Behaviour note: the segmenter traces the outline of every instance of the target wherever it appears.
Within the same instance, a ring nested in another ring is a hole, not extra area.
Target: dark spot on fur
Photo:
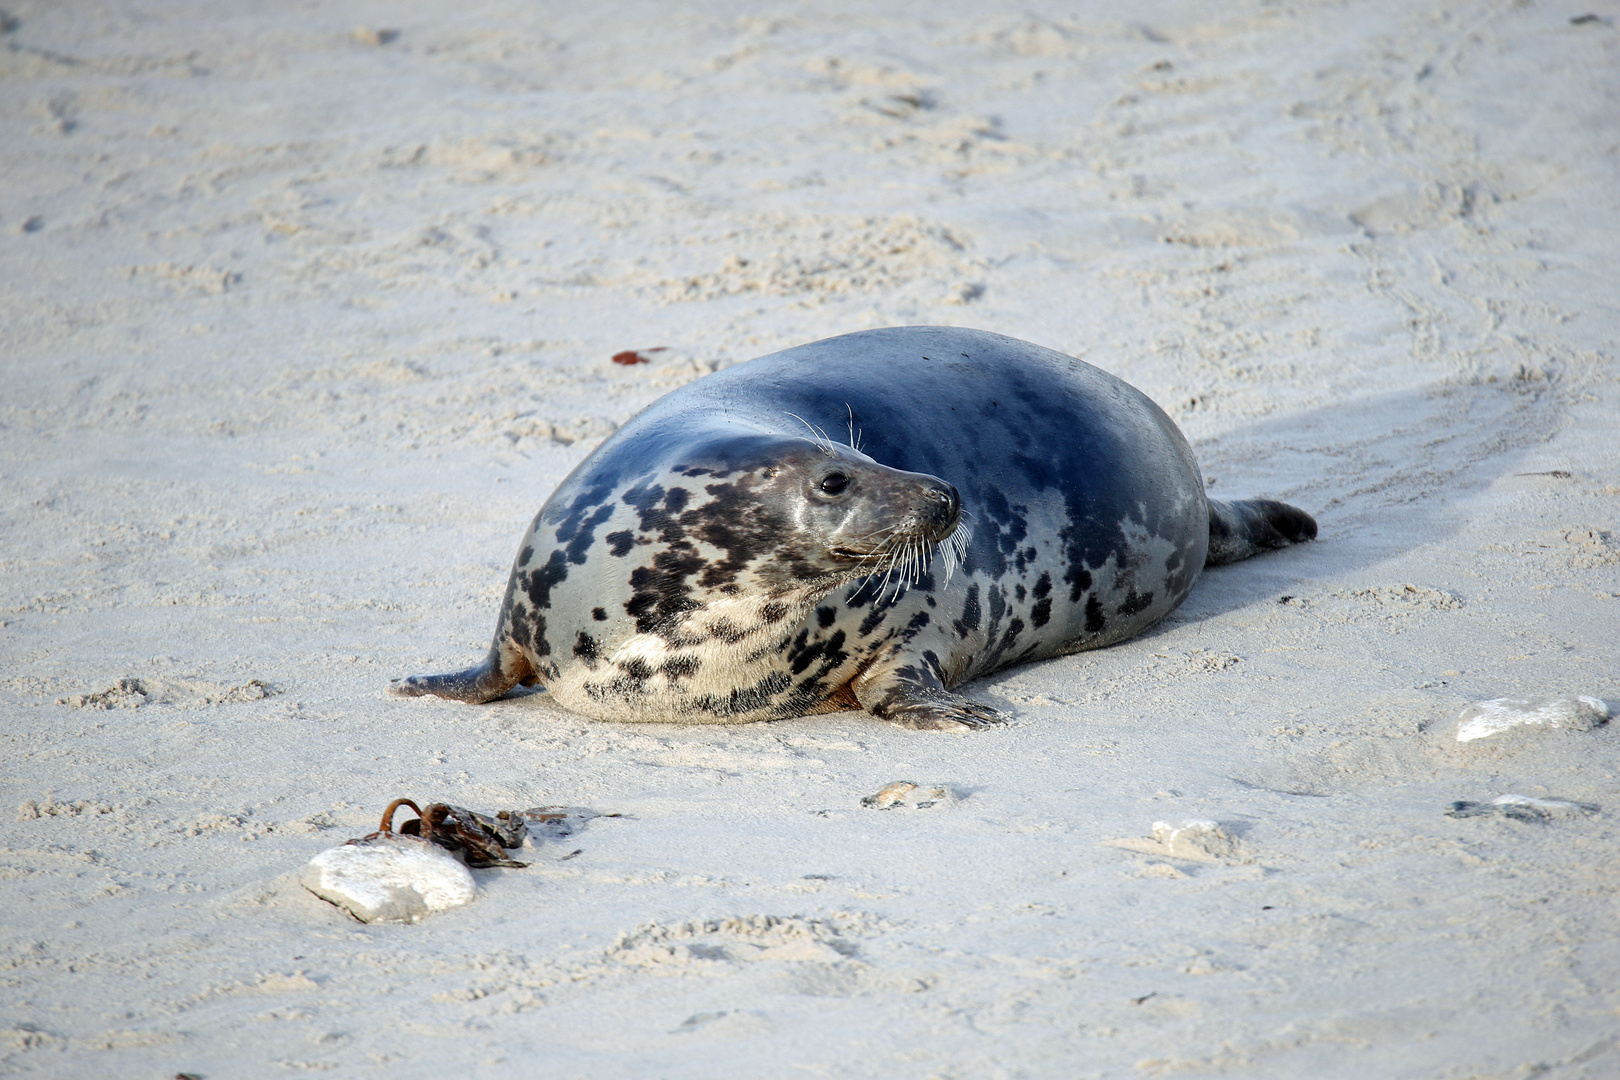
[[[568,572],[564,554],[558,550],[553,550],[546,564],[527,573],[515,572],[509,582],[507,608],[512,614],[511,622],[513,639],[536,656],[547,656],[551,651],[546,635],[545,611],[549,610],[551,589],[567,578]],[[526,620],[521,614],[517,596],[519,589],[527,596],[531,610]]]
[[[1090,596],[1087,601],[1085,609],[1086,613],[1086,630],[1091,633],[1101,633],[1106,627],[1106,619],[1099,599],[1095,596]]]
[[[998,649],[1004,651],[1013,645],[1026,625],[1020,619],[1014,618],[1009,624]]]
[[[978,584],[974,583],[969,589],[963,608],[962,615],[954,624],[955,631],[959,637],[965,638],[972,632],[977,630],[980,626],[982,618]]]
[[[528,649],[532,644],[531,621],[528,617],[528,610],[521,605],[514,604],[503,614],[502,623],[509,628],[508,632],[513,642],[521,648]]]
[[[670,503],[674,502],[682,509],[686,504],[689,494],[682,488],[678,497],[657,483],[644,482],[624,493],[621,501],[637,510],[640,530],[644,535],[656,536],[663,543],[673,543],[684,538],[685,532],[677,517],[679,510],[670,508]]]
[[[705,565],[705,560],[683,542],[654,555],[651,565],[636,567],[629,576],[633,594],[624,609],[636,619],[637,632],[646,633],[701,605],[689,597],[690,589],[685,580]]]
[[[842,662],[845,655],[842,650],[846,637],[843,631],[837,631],[825,640],[806,645],[803,633],[796,640],[793,648],[789,653],[793,675],[800,675],[819,658],[825,657],[830,661]]]
[[[834,607],[823,606],[817,608],[816,611],[819,625],[824,628],[831,626],[836,619],[838,610]]]
[[[1031,546],[1018,552],[1015,558],[1016,569],[1021,573],[1025,572],[1026,568],[1037,557],[1037,547]],[[1019,532],[1021,536],[1026,529],[1026,521],[1022,516],[1018,520]],[[1027,510],[1023,506],[1018,508],[1021,514]]]
[[[1126,599],[1117,607],[1116,612],[1127,616],[1136,614],[1144,610],[1152,604],[1154,593],[1150,591],[1144,594],[1137,594],[1134,589],[1128,591]]]
[[[635,542],[634,534],[627,530],[608,534],[605,538],[609,545],[609,553],[615,557],[623,557],[629,553]]]
[[[1037,601],[1031,610],[1031,619],[1035,628],[1043,627],[1050,621],[1052,602],[1051,596],[1046,596]]]
[[[726,644],[735,644],[747,636],[748,631],[725,619],[717,619],[711,626],[711,631],[714,637]]]
[[[592,616],[595,621],[607,621],[608,615],[604,608],[598,607],[593,609]]]
[[[598,645],[595,639],[583,631],[580,631],[573,649],[573,655],[583,661],[589,666],[594,668],[599,658]]]
[[[1065,579],[1070,585],[1070,603],[1079,603],[1081,596],[1087,592],[1092,586],[1092,578],[1090,572],[1077,564],[1073,564],[1065,575]]]
[[[603,505],[582,521],[573,532],[571,537],[565,537],[566,526],[557,530],[557,541],[566,543],[566,555],[569,562],[576,565],[583,565],[587,560],[589,551],[595,541],[595,529],[611,517],[613,512],[613,506]]]
[[[663,664],[660,669],[669,679],[678,679],[692,676],[701,668],[701,662],[697,656],[689,654],[671,656]]]
[[[1052,582],[1050,572],[1043,572],[1034,587],[1033,594],[1037,599],[1044,598],[1050,594],[1052,587]]]
[[[997,627],[1008,610],[1008,606],[1006,602],[1006,590],[999,585],[993,585],[986,590],[989,617],[986,629],[986,636],[993,640],[996,632]]]

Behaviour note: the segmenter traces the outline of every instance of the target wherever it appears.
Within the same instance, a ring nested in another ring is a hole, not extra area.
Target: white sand
[[[785,5],[779,18],[738,3],[221,3],[216,0],[8,0],[0,51],[0,789],[0,1071],[42,1076],[649,1077],[1612,1077],[1620,1074],[1620,757],[1614,725],[1458,744],[1443,733],[1470,700],[1588,695],[1620,702],[1620,8],[1615,1],[1069,4],[1040,19],[1009,3]],[[905,322],[979,326],[1078,354],[1141,387],[1184,424],[1219,495],[1281,496],[1319,515],[1321,542],[1209,573],[1171,621],[1125,646],[1005,672],[968,690],[1016,717],[1008,729],[962,736],[910,733],[852,713],[725,730],[588,723],[533,697],[480,707],[383,697],[389,677],[462,666],[482,656],[519,537],[552,486],[607,432],[657,395],[717,366],[836,333]],[[480,900],[417,925],[361,925],[297,887],[296,870],[404,795],[492,810],[558,803],[620,813],[530,851],[531,869],[479,871]],[[1240,842],[1243,860],[1156,856],[1152,828],[1204,820]],[[1506,794],[1595,805],[1599,812],[1537,822],[1444,811]],[[952,801],[875,812],[859,800],[898,779],[950,786]],[[657,346],[652,364],[619,368],[611,353]]]

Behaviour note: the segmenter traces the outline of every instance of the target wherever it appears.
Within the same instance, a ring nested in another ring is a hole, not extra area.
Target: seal
[[[858,708],[916,730],[976,728],[999,722],[996,711],[952,693],[953,687],[1008,666],[1115,644],[1142,632],[1178,607],[1205,568],[1316,537],[1316,522],[1302,510],[1271,500],[1209,500],[1191,448],[1172,420],[1141,392],[1096,367],[1052,350],[988,332],[906,326],[837,336],[739,364],[673,391],[631,419],[572,471],[541,508],[517,554],[488,656],[467,671],[397,679],[391,692],[485,703],[521,685],[543,684],[558,704],[609,721],[735,723]]]

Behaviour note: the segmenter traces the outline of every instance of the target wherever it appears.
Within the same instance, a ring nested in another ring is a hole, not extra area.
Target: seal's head
[[[683,521],[697,540],[726,552],[728,557],[713,564],[703,583],[728,594],[745,583],[721,580],[735,571],[749,587],[777,593],[815,587],[825,590],[855,578],[918,566],[935,546],[955,533],[961,518],[960,496],[951,484],[934,476],[892,469],[845,445],[768,433],[732,433],[691,448],[672,472],[702,485]]]

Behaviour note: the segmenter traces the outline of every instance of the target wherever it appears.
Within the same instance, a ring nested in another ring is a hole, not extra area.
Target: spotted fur
[[[1273,501],[1211,502],[1184,436],[1151,400],[1107,373],[1051,350],[980,331],[918,327],[872,331],[816,342],[731,368],[668,395],[631,420],[576,469],[539,511],[515,562],[490,653],[482,664],[462,672],[400,680],[394,692],[484,701],[538,681],[565,707],[600,719],[731,723],[858,707],[899,724],[921,728],[971,727],[996,722],[996,714],[949,691],[1001,667],[1112,644],[1141,632],[1179,605],[1204,567],[1314,537],[1317,526],[1305,512]],[[836,496],[823,489],[834,473],[848,481]],[[827,435],[849,431],[847,446]]]

